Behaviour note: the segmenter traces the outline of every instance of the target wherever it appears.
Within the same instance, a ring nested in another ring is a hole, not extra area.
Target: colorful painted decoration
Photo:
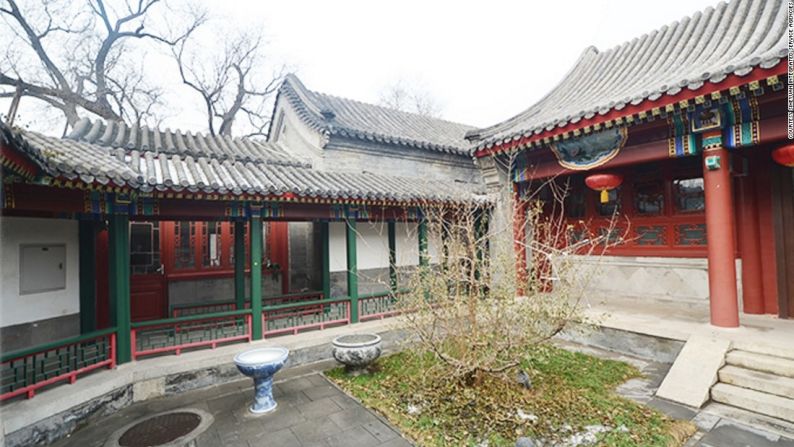
[[[574,170],[588,170],[602,165],[616,156],[627,140],[627,127],[614,127],[613,128],[579,137],[555,142],[549,146],[557,158],[560,165],[566,168]]]
[[[618,187],[622,184],[623,178],[621,175],[609,173],[603,173],[599,174],[591,174],[585,178],[585,184],[592,189],[601,192],[600,199],[601,203],[607,203],[609,200],[609,191]]]
[[[668,117],[668,123],[670,131],[668,141],[668,148],[670,157],[680,157],[698,154],[699,150],[695,136],[690,130],[688,113],[678,113],[672,114]]]
[[[705,148],[721,146],[732,149],[741,147],[752,146],[759,144],[760,138],[760,116],[757,99],[751,96],[728,98],[723,97],[718,107],[699,105],[692,111],[683,111],[672,114],[668,117],[668,122],[670,131],[668,141],[669,153],[670,157],[677,157],[695,155]]]
[[[760,113],[756,97],[748,96],[750,97],[735,98],[723,105],[721,113],[725,116],[723,134],[724,145],[728,148],[734,148],[758,145],[760,140]]]
[[[783,166],[794,168],[794,144],[791,144],[778,148],[772,151],[772,157],[775,162]]]

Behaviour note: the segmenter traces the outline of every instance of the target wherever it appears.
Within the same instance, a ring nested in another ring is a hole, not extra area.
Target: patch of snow
[[[572,447],[576,447],[584,445],[593,445],[598,441],[597,436],[598,434],[608,432],[612,430],[610,427],[599,425],[590,425],[584,427],[584,431],[571,436],[565,441],[563,445]]]
[[[533,423],[534,423],[538,420],[537,416],[531,413],[525,413],[523,410],[519,409],[517,411],[517,416],[522,420],[528,420]]]

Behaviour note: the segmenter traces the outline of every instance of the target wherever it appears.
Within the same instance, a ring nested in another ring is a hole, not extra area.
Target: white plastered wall
[[[16,217],[1,217],[0,222],[0,247],[2,251],[0,262],[0,327],[4,327],[78,313],[79,309],[79,255],[78,222],[74,220]],[[25,244],[64,244],[66,248],[65,277],[65,288],[56,290],[26,294],[20,294],[20,247]]]
[[[363,270],[388,267],[388,235],[386,223],[376,222],[358,222],[356,227],[357,231],[357,253],[358,269]],[[417,227],[416,223],[396,223],[396,257],[398,266],[413,266],[418,265],[419,260]],[[329,225],[330,245],[330,272],[346,271],[347,267],[346,256],[346,228],[345,223],[332,221]],[[428,252],[432,262],[437,262],[439,254],[439,241],[430,238],[428,242]]]

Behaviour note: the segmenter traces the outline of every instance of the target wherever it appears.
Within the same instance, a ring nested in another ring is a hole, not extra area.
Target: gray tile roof
[[[26,130],[12,129],[0,122],[0,141],[25,153],[50,176],[81,180],[88,183],[111,184],[130,187],[142,191],[166,190],[231,194],[258,194],[262,195],[291,193],[297,196],[341,200],[383,200],[403,202],[414,202],[427,200],[456,202],[479,200],[478,186],[456,182],[411,179],[364,173],[345,173],[315,170],[308,167],[270,163],[266,160],[245,160],[233,157],[194,156],[194,148],[186,147],[183,153],[157,152],[153,150],[139,150],[136,144],[132,148],[104,146],[72,138],[57,138]],[[276,150],[271,143],[260,143],[265,151]],[[207,137],[193,136],[198,139]]]
[[[286,98],[295,109],[302,120],[311,127],[326,135],[337,135],[369,141],[375,141],[449,153],[466,155],[470,154],[469,143],[463,138],[466,132],[475,127],[420,115],[312,91],[306,88],[296,76],[290,74],[285,79],[279,91],[279,98]]]
[[[674,95],[685,89],[694,90],[706,85],[723,81],[728,75],[747,76],[755,67],[772,68],[787,54],[786,2],[779,0],[733,0],[729,3],[721,3],[604,52],[589,46],[562,81],[543,98],[527,110],[501,123],[471,132],[470,136],[478,138],[476,149],[488,147],[522,137],[526,137],[600,115],[648,100],[654,101],[666,95]]]
[[[163,130],[127,125],[121,122],[98,120],[92,121],[84,118],[78,121],[67,138],[77,141],[95,144],[101,146],[159,153],[198,157],[211,157],[245,162],[250,161],[264,161],[273,164],[304,166],[310,165],[310,161],[298,157],[279,145],[245,138],[235,138],[224,136],[215,136],[169,129]]]

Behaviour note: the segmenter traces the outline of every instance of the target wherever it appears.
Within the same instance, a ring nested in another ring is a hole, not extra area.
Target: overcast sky
[[[309,89],[375,103],[384,87],[400,79],[413,83],[430,92],[440,105],[443,118],[472,125],[487,126],[508,118],[528,107],[547,92],[562,78],[585,48],[590,45],[605,50],[715,4],[715,0],[668,0],[657,2],[631,0],[465,1],[402,0],[398,1],[321,1],[203,0],[213,19],[228,26],[260,26],[268,42],[267,50],[274,62],[283,62],[291,66]],[[165,121],[167,126],[194,129],[205,129],[197,98],[174,80],[169,101],[182,108]],[[206,45],[211,48],[223,35],[208,37]]]

